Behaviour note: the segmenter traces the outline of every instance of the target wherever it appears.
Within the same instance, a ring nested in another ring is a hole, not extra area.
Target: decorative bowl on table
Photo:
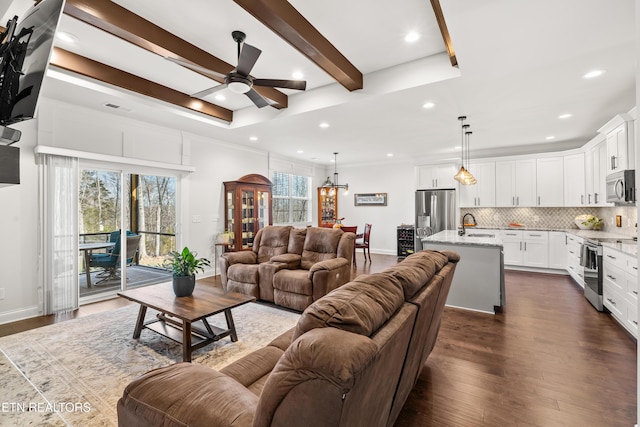
[[[576,225],[579,229],[586,230],[600,230],[603,224],[603,220],[593,215],[587,214],[583,214],[585,215],[580,215],[575,218],[574,221]]]

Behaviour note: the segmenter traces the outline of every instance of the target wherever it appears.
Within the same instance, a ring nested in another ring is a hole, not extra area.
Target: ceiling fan
[[[261,108],[269,105],[269,102],[254,89],[254,86],[259,86],[300,90],[306,90],[306,81],[298,80],[264,79],[259,79],[254,77],[249,74],[256,62],[262,51],[256,47],[243,43],[246,37],[245,33],[238,31],[232,31],[232,39],[237,43],[238,55],[238,63],[235,69],[226,75],[180,59],[168,57],[166,59],[178,64],[194,70],[218,77],[224,80],[224,83],[190,95],[193,97],[202,98],[223,89],[228,88],[232,91],[238,93],[242,93],[248,96],[257,107]]]

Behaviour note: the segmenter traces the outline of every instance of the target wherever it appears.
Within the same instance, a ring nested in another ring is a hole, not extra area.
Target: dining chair
[[[101,280],[95,283],[97,285],[107,281],[118,280],[121,278],[118,272],[120,265],[120,253],[121,251],[120,238],[117,238],[114,246],[111,252],[102,254],[92,254],[89,260],[89,264],[88,268],[93,267],[103,268],[103,273],[101,276]],[[141,237],[140,235],[136,235],[132,236],[127,236],[126,263],[128,265],[132,263],[138,248]]]
[[[344,231],[342,232],[351,232],[357,235],[357,226],[343,226],[340,228]],[[355,266],[356,262],[355,258],[356,252],[356,248],[354,244],[354,246],[352,258],[352,262]]]
[[[371,229],[372,225],[368,223],[365,224],[364,233],[356,235],[357,239],[355,243],[354,251],[356,249],[362,248],[364,257],[366,263],[368,255],[369,262],[371,262],[370,253],[370,249],[369,245]],[[355,255],[354,258],[355,261]]]

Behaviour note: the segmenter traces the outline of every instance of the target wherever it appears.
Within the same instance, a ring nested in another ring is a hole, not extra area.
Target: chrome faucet
[[[469,216],[471,217],[473,221],[473,225],[477,225],[477,222],[474,216],[470,213],[465,213],[461,219],[461,227],[458,231],[458,234],[461,236],[465,235],[466,231],[465,230],[465,219],[468,215]]]

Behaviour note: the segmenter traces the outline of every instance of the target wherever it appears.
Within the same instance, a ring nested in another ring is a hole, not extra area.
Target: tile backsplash
[[[609,207],[550,208],[540,207],[527,208],[523,207],[511,208],[465,208],[460,210],[460,216],[468,212],[472,213],[481,227],[505,227],[511,222],[522,223],[525,227],[568,229],[577,228],[574,222],[574,218],[580,215],[589,214],[597,216],[604,219],[604,230],[611,232],[635,236],[637,232],[636,226],[637,222],[637,210],[636,206],[624,207]],[[616,227],[616,215],[622,216],[622,227]]]

